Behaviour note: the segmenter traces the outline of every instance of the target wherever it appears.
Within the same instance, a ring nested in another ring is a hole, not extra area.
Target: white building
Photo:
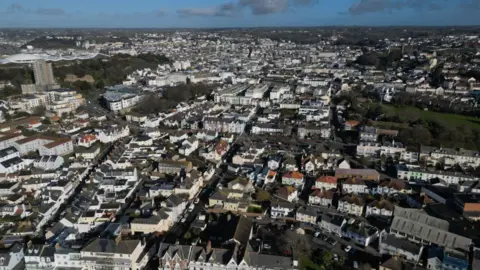
[[[43,169],[44,170],[53,170],[57,169],[63,165],[64,161],[64,160],[61,156],[53,155],[45,155],[37,158],[33,163],[34,167]]]
[[[88,269],[126,269],[139,270],[145,267],[149,259],[149,253],[141,255],[145,247],[145,243],[140,240],[115,240],[99,238],[96,238],[84,247],[80,252],[82,263]]]
[[[352,195],[351,196],[347,195],[346,195],[339,200],[338,205],[338,211],[344,213],[357,216],[362,216],[364,207],[364,202],[362,198]]]
[[[119,126],[113,126],[109,128],[97,129],[96,128],[97,135],[96,135],[99,141],[103,143],[109,143],[114,142],[122,138],[129,136],[130,132],[128,125],[123,127]]]
[[[133,107],[139,103],[143,98],[143,93],[138,89],[129,88],[122,86],[115,86],[110,88],[109,88],[103,96],[107,104],[108,108],[112,111],[116,113],[128,111]]]

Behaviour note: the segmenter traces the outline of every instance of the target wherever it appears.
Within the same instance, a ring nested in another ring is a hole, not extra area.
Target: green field
[[[415,107],[409,106],[395,107],[391,105],[382,104],[382,108],[387,116],[392,116],[396,114],[405,116],[417,114],[420,119],[427,121],[436,121],[445,125],[445,126],[456,127],[462,126],[464,125],[472,127],[473,129],[480,130],[480,118],[455,114],[443,113],[422,110]]]

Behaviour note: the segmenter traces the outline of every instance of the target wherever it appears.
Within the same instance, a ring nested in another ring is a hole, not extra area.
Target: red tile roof
[[[337,184],[337,178],[333,176],[322,176],[315,181],[317,182],[321,182],[326,183]]]
[[[304,178],[304,174],[301,173],[297,171],[291,171],[286,173],[282,176],[285,178],[304,179],[302,178]]]

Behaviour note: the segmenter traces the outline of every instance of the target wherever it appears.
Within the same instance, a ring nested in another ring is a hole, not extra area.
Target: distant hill
[[[30,45],[34,47],[34,48],[53,49],[64,49],[75,48],[76,46],[76,40],[70,40],[54,38],[40,37],[39,37],[23,45],[22,44],[22,48],[25,48]]]

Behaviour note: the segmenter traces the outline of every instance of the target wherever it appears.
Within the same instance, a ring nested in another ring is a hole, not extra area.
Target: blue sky
[[[0,27],[153,27],[165,28],[176,27],[246,27],[269,26],[311,26],[334,25],[474,25],[480,24],[480,0],[10,0],[0,0]]]

